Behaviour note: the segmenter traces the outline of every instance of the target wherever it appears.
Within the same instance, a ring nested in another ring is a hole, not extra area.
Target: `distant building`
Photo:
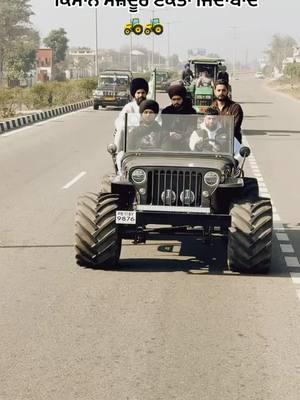
[[[291,57],[286,57],[283,61],[282,66],[282,70],[284,70],[284,69],[287,64],[296,63],[300,63],[300,47],[298,46],[294,46],[293,49],[293,56]]]
[[[37,50],[36,57],[36,68],[37,72],[36,73],[37,81],[40,82],[44,82],[48,81],[52,79],[53,65],[53,50],[49,48],[42,48]]]
[[[69,68],[66,72],[67,78],[71,78],[76,79],[82,78],[91,77],[95,75],[95,63],[96,51],[86,48],[78,48],[76,49],[71,49],[68,53],[68,60]]]

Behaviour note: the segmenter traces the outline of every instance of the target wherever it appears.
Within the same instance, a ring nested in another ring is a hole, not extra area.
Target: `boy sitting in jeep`
[[[159,111],[159,106],[157,102],[153,100],[145,100],[140,103],[139,109],[141,116],[140,125],[136,127],[129,133],[128,138],[128,147],[133,149],[154,148],[159,148],[161,143],[161,127],[155,119]]]

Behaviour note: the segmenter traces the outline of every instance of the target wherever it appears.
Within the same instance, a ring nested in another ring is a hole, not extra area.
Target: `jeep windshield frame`
[[[163,157],[167,155],[172,156],[198,158],[203,156],[232,158],[234,155],[234,120],[233,116],[222,116],[218,115],[208,116],[197,114],[184,115],[180,114],[152,114],[152,122],[147,121],[142,114],[127,113],[124,119],[125,124],[124,129],[123,144],[124,154],[129,155],[141,156],[154,155]]]

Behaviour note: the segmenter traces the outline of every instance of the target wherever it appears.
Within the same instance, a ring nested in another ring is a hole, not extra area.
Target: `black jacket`
[[[149,126],[142,121],[139,126],[133,129],[130,133],[128,139],[128,148],[132,150],[135,149],[143,149],[156,148],[161,146],[161,133],[162,129],[160,125],[159,125],[157,121],[153,121]]]
[[[186,99],[183,104],[180,108],[176,108],[172,105],[167,107],[162,110],[162,128],[163,134],[162,145],[163,149],[168,150],[178,150],[185,151],[189,150],[189,139],[192,132],[196,129],[197,123],[197,117],[183,117],[183,115],[187,115],[196,114],[196,112],[192,105],[190,101]],[[175,132],[181,134],[183,138],[176,140],[170,136],[170,132]],[[169,115],[173,115],[173,117],[169,117]]]

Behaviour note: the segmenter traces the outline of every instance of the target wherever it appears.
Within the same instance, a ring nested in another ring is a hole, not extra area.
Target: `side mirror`
[[[107,147],[107,151],[113,156],[115,155],[117,151],[117,147],[116,144],[112,144],[114,143],[110,144]]]
[[[242,146],[240,149],[240,153],[241,157],[245,158],[249,156],[251,152],[250,148],[246,146]]]

